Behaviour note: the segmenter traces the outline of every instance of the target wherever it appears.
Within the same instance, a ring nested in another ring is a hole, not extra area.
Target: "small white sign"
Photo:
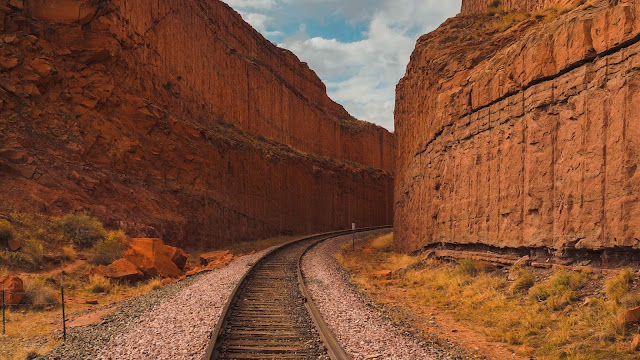
[[[356,228],[356,224],[354,223],[352,223],[352,230],[355,230]]]

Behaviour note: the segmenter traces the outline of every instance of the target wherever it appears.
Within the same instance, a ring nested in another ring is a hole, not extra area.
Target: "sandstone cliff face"
[[[0,0],[0,205],[0,212],[33,211],[56,215],[69,211],[89,211],[111,226],[124,228],[133,236],[161,236],[171,243],[220,243],[288,233],[304,233],[349,227],[351,220],[364,226],[392,223],[393,136],[384,129],[351,118],[345,110],[327,97],[324,86],[314,73],[289,52],[275,47],[246,24],[232,9],[220,1],[154,1],[150,2],[73,0]]]
[[[462,5],[461,14],[465,15],[480,14],[486,14],[489,7],[497,4],[507,11],[533,11],[543,9],[555,4],[565,4],[575,2],[574,0],[497,0],[463,0]]]
[[[594,1],[548,21],[527,20],[499,33],[487,18],[463,16],[446,22],[439,30],[419,39],[404,79],[398,85],[396,111],[397,156],[395,217],[396,232],[402,248],[412,250],[439,243],[480,244],[503,248],[537,247],[549,249],[559,254],[575,249],[640,248],[640,174],[638,170],[640,134],[635,123],[639,117],[640,83],[640,1]],[[471,25],[479,29],[474,34],[466,31]]]

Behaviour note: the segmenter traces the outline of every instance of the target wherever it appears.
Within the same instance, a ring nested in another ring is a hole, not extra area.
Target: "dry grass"
[[[160,288],[163,286],[162,283],[162,279],[160,278],[152,278],[154,279],[150,279],[145,285],[144,290],[147,290],[144,292],[149,292]]]
[[[94,274],[89,277],[88,291],[92,293],[109,293],[113,290],[114,286],[111,280],[102,276]]]
[[[514,25],[528,19],[532,16],[528,13],[524,12],[510,12],[499,18],[495,23],[495,28],[500,31],[504,31],[510,28]]]
[[[607,278],[601,274],[586,268],[580,271],[549,270],[534,274],[532,269],[513,269],[517,274],[511,282],[504,273],[482,263],[471,260],[462,260],[458,264],[431,260],[414,267],[392,280],[376,278],[370,274],[382,270],[391,270],[410,264],[414,265],[418,258],[392,252],[387,246],[380,250],[372,245],[379,242],[388,243],[388,239],[372,239],[359,245],[355,252],[350,251],[350,247],[343,249],[337,256],[340,263],[352,272],[352,280],[364,290],[380,298],[396,292],[398,287],[404,289],[412,303],[435,308],[451,315],[462,324],[484,335],[489,340],[509,344],[523,355],[533,355],[539,359],[636,359],[637,355],[630,351],[630,334],[618,328],[615,322],[616,316],[631,304],[640,303],[640,296],[630,285],[633,276],[628,269],[622,269],[618,275]],[[527,349],[534,354],[525,353],[523,349]]]
[[[40,310],[60,304],[60,291],[54,284],[43,277],[37,277],[24,280],[24,284],[25,298],[23,302],[30,309]]]

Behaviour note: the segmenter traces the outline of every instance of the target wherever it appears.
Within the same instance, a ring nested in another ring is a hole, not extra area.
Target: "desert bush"
[[[458,266],[458,270],[463,274],[470,276],[477,276],[480,271],[480,267],[477,261],[473,259],[469,258],[466,258],[459,261]]]
[[[111,280],[99,275],[93,275],[89,276],[88,290],[93,293],[110,293],[113,288],[113,284]]]
[[[111,232],[103,239],[98,240],[92,249],[91,263],[98,265],[107,265],[120,258],[122,258],[124,250],[126,246],[127,239],[123,232]]]
[[[72,261],[76,259],[77,255],[77,254],[73,246],[67,245],[66,245],[62,247],[62,251],[63,259],[66,261]]]
[[[390,249],[393,244],[393,233],[392,233],[377,237],[370,241],[370,246],[375,249]]]
[[[65,240],[72,241],[75,246],[84,249],[92,247],[98,241],[105,238],[106,232],[101,222],[85,213],[81,213],[77,214],[68,214],[62,218],[57,220],[56,225],[63,231]]]
[[[562,270],[554,274],[544,283],[535,285],[529,289],[529,296],[532,301],[537,302],[545,302],[548,308],[555,311],[564,309],[569,304],[576,300],[576,292],[585,285],[589,278],[587,273],[583,272],[566,271]]]
[[[511,286],[511,289],[513,293],[519,292],[525,292],[535,285],[535,279],[536,281],[535,275],[529,272],[520,269],[518,276]]]
[[[24,303],[29,305],[33,308],[37,309],[41,309],[51,305],[56,305],[60,303],[60,290],[52,288],[45,278],[39,277],[37,278],[25,280],[24,285],[25,296],[24,299]]]
[[[14,268],[18,267],[23,268],[30,266],[30,262],[28,258],[21,252],[13,252],[5,250],[0,250],[0,263],[10,268]]]
[[[10,222],[6,220],[2,219],[0,219],[0,245],[6,246],[7,245],[9,241],[15,237],[15,230]]]
[[[616,302],[616,303],[620,303],[621,299],[628,293],[633,277],[633,271],[628,268],[624,268],[615,276],[606,280],[605,285],[605,292],[608,298]]]
[[[34,238],[29,238],[24,244],[21,251],[28,260],[32,265],[37,267],[41,265],[43,261],[44,249],[43,243],[39,240]]]

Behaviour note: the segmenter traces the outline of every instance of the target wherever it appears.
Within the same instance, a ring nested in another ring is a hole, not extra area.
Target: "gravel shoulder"
[[[343,243],[351,240],[351,235],[331,239],[321,243],[310,250],[303,258],[302,267],[310,293],[328,325],[345,351],[356,360],[379,359],[404,359],[408,360],[423,359],[435,360],[446,359],[460,359],[455,355],[447,354],[445,350],[423,343],[396,326],[390,318],[364,295],[357,291],[348,280],[349,276],[336,260],[335,255]],[[372,233],[358,235],[360,238],[372,235]]]
[[[227,267],[191,277],[179,282],[153,291],[137,298],[121,302],[115,312],[105,317],[97,324],[73,329],[69,332],[67,342],[42,358],[71,360],[90,359],[117,360],[138,359],[202,359],[212,332],[227,300],[236,285],[252,264],[266,254],[270,249],[266,249],[257,253],[239,258]]]

